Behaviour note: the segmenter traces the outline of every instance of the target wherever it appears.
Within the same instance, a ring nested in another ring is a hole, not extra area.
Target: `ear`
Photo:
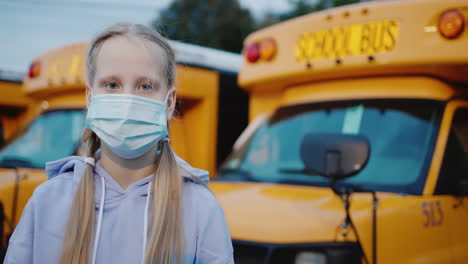
[[[169,89],[167,99],[167,118],[168,120],[172,119],[175,110],[177,97],[176,94],[176,89],[175,87],[171,87],[173,88]]]
[[[88,108],[91,102],[92,92],[91,87],[88,82],[86,82],[85,93],[86,100],[86,104],[87,108]]]

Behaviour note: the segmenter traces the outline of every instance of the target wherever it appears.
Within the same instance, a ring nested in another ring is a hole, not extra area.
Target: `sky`
[[[34,58],[52,49],[71,43],[90,39],[99,30],[115,22],[124,21],[147,24],[157,16],[158,11],[164,9],[170,4],[171,0],[0,0],[0,71],[25,72]],[[267,12],[281,12],[286,11],[290,8],[288,0],[239,0],[242,6],[249,8],[255,17],[260,17]]]

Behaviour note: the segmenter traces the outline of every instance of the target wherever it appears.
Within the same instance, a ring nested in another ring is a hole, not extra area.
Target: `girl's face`
[[[149,41],[131,39],[119,36],[108,39],[104,42],[97,56],[96,63],[96,70],[94,82],[90,85],[92,95],[107,94],[129,94],[141,96],[151,99],[164,102],[168,93],[170,93],[168,100],[168,115],[172,114],[171,110],[175,102],[175,93],[166,84],[164,72],[166,57],[163,49],[156,44]]]

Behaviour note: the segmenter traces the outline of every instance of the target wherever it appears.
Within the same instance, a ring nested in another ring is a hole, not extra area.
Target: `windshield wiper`
[[[312,176],[319,176],[306,169],[301,169],[285,168],[281,168],[278,170],[280,173],[297,174],[306,174]]]
[[[329,183],[328,182],[310,181],[301,179],[283,178],[285,179],[280,179],[274,182],[280,184],[299,185],[313,186],[324,187],[329,187]]]
[[[7,156],[0,160],[0,168],[8,168],[12,169],[19,168],[35,168],[34,164],[30,161],[29,160],[16,157],[9,157]]]
[[[243,181],[258,182],[258,180],[254,178],[251,172],[246,170],[239,169],[225,168],[220,171],[220,177],[216,179],[222,181]]]

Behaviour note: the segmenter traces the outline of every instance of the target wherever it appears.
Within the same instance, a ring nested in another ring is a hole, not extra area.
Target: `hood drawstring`
[[[96,264],[96,260],[97,250],[98,246],[101,232],[102,221],[104,208],[105,194],[105,185],[106,185],[104,177],[100,175],[101,181],[101,196],[100,205],[97,222],[97,226],[95,234],[93,249],[92,264]],[[143,264],[145,263],[145,256],[147,240],[148,227],[149,207],[151,195],[151,187],[152,183],[149,182],[147,191],[147,195],[144,214],[143,235],[142,261],[140,262]],[[83,157],[84,161],[94,167],[95,163],[95,159],[90,157]]]
[[[101,198],[99,211],[98,216],[97,228],[95,234],[94,245],[93,249],[92,264],[96,264],[96,258],[99,241],[101,230],[103,214],[104,207],[105,193],[105,181],[103,176],[101,176]],[[141,263],[144,264],[145,260],[145,254],[146,250],[147,238],[148,222],[149,208],[151,193],[151,181],[148,185],[147,197],[145,207],[144,215],[143,238],[142,261]]]
[[[105,180],[103,176],[101,176],[101,195],[100,206],[98,215],[97,230],[96,229],[95,235],[93,249],[92,264],[95,264],[96,260],[97,248],[98,247],[101,230],[102,220],[104,207],[105,191]],[[94,167],[95,165],[95,159],[91,157],[83,157],[84,162]]]
[[[150,200],[151,194],[151,182],[149,182],[148,186],[146,204],[145,203],[144,220],[143,239],[142,259],[142,262],[140,263],[144,264],[145,262],[145,256],[147,240],[148,223],[149,209]]]
[[[103,215],[104,206],[105,194],[105,180],[103,176],[101,176],[101,196],[99,212],[98,216],[97,229],[95,233],[94,245],[93,250],[92,264],[95,264],[96,259],[97,249],[99,241],[101,231],[101,227]]]
[[[96,263],[96,259],[97,247],[99,243],[99,238],[101,234],[102,215],[104,212],[104,199],[106,196],[106,181],[105,181],[103,176],[101,176],[101,202],[99,206],[98,222],[97,225],[96,231],[94,234],[93,256],[91,263],[94,264]],[[94,168],[95,163],[96,165],[96,161],[94,158],[88,157],[83,157],[84,162],[90,165]]]

